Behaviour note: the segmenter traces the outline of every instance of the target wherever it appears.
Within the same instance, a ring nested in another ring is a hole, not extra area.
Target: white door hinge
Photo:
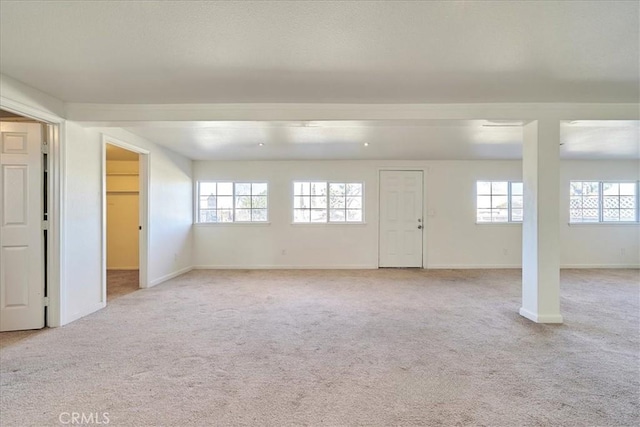
[[[49,152],[49,147],[47,143],[45,142],[43,142],[41,146],[42,148],[42,153],[44,154],[48,154]]]
[[[43,303],[45,307],[48,307],[49,305],[49,297],[43,297]]]
[[[45,221],[42,221],[42,229],[44,230],[48,230],[49,225],[47,220],[43,220]]]

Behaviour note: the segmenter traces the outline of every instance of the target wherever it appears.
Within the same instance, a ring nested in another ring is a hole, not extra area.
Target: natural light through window
[[[479,223],[497,223],[522,222],[523,216],[523,186],[522,182],[497,181],[478,181],[476,185],[477,197],[476,221]]]
[[[247,183],[235,182],[200,182],[198,186],[198,222],[203,223],[257,222],[268,222],[268,184],[263,182]]]
[[[570,181],[570,223],[579,223],[618,222],[638,222],[638,182],[632,182],[574,181]]]
[[[293,219],[294,223],[354,223],[363,222],[363,183],[357,183],[298,182],[294,182]]]

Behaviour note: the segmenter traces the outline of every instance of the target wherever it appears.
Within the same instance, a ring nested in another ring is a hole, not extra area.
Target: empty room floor
[[[300,271],[193,271],[161,285],[122,296],[98,312],[61,328],[41,331],[11,342],[12,333],[1,334],[4,344],[1,357],[1,421],[3,426],[59,425],[61,413],[108,414],[109,425],[138,426],[233,425],[437,425],[538,426],[555,425],[632,426],[639,422],[639,270],[564,270],[561,277],[563,325],[539,325],[520,317],[520,270],[384,270]]]
[[[139,289],[139,270],[107,270],[107,302],[133,292]]]

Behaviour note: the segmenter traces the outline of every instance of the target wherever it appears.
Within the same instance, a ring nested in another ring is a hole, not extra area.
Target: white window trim
[[[512,220],[512,183],[518,183],[523,185],[523,205],[522,209],[524,218],[524,185],[523,181],[511,180],[501,180],[475,180],[475,198],[476,200],[474,214],[475,212],[475,225],[489,225],[493,226],[508,225],[506,226],[515,225],[522,225],[525,220],[516,221]],[[494,222],[492,221],[478,221],[478,210],[477,199],[478,195],[477,188],[477,182],[507,182],[507,186],[508,190],[507,195],[508,202],[507,209],[508,217],[507,221]]]
[[[590,179],[569,179],[569,186],[568,198],[569,202],[569,217],[568,226],[627,226],[640,225],[640,180],[614,180],[610,179],[606,180]],[[604,205],[603,200],[603,184],[608,183],[615,183],[619,184],[624,183],[631,183],[636,185],[636,202],[635,211],[636,217],[634,221],[604,221],[603,218]],[[571,222],[571,208],[570,204],[571,192],[571,182],[598,182],[599,189],[598,196],[599,201],[598,214],[598,221],[591,221]]]
[[[271,224],[270,218],[271,202],[271,185],[269,181],[265,180],[240,180],[236,181],[232,180],[219,179],[209,180],[205,179],[195,181],[194,196],[194,206],[195,204],[193,225],[200,227],[201,225],[206,227],[211,226],[215,227],[224,226],[263,226]],[[234,221],[228,222],[200,222],[200,183],[231,183],[233,190],[232,199],[233,197],[233,209],[232,207]],[[236,198],[235,189],[235,184],[263,184],[261,183],[267,184],[267,217],[266,221],[235,221],[235,199]]]
[[[315,226],[338,225],[366,225],[365,206],[365,193],[366,189],[364,181],[346,180],[333,181],[318,179],[297,179],[292,181],[291,186],[291,194],[290,198],[291,202],[290,210],[291,214],[291,225],[298,226]],[[304,182],[315,183],[324,182],[327,187],[327,200],[325,208],[327,215],[327,220],[323,222],[295,222],[295,197],[301,197],[295,194],[295,182]],[[329,188],[330,184],[360,184],[362,187],[362,192],[361,196],[362,201],[362,205],[360,209],[362,213],[362,221],[330,221],[330,211]]]

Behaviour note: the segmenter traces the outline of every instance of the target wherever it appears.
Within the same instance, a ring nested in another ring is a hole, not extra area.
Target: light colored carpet
[[[4,347],[1,354],[1,418],[3,426],[58,425],[60,412],[108,413],[110,425],[124,426],[295,425],[350,425],[625,426],[638,425],[640,388],[639,297],[639,270],[571,270],[562,272],[563,325],[538,325],[520,317],[520,270],[451,271],[373,270],[369,271],[195,271],[148,290],[142,290],[117,298],[105,309],[62,328],[40,331]],[[13,333],[4,333],[3,342]]]

